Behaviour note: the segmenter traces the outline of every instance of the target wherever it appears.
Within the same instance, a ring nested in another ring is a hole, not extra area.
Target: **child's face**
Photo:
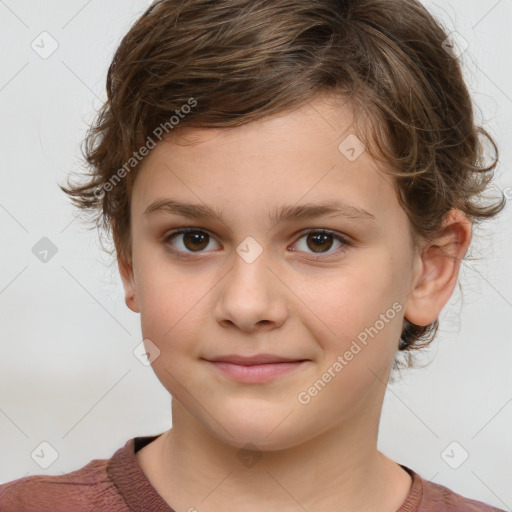
[[[234,447],[251,442],[262,448],[284,448],[299,444],[333,428],[350,429],[358,436],[374,435],[389,374],[400,336],[407,300],[419,270],[419,256],[414,252],[408,229],[408,221],[396,198],[391,177],[376,172],[376,164],[366,151],[352,162],[337,146],[353,131],[348,107],[335,107],[319,99],[289,114],[227,130],[189,130],[186,137],[201,143],[187,146],[175,144],[179,139],[162,142],[148,155],[134,185],[131,204],[134,271],[122,269],[128,304],[134,311],[140,311],[143,337],[157,346],[161,354],[152,362],[155,373],[176,401],[173,422],[206,429]],[[274,379],[261,382],[239,381],[206,360],[230,354],[253,355],[265,353],[303,361]],[[299,215],[277,223],[271,219],[281,208],[328,202],[350,204],[370,212],[375,218],[350,218],[346,212],[302,219]],[[154,201],[166,200],[208,207],[222,214],[223,222],[210,218],[188,218],[161,210],[148,214],[143,213]],[[202,232],[191,236],[181,234],[169,240],[170,231],[191,226]],[[328,234],[324,239],[318,230],[327,229],[348,239],[348,245]]]

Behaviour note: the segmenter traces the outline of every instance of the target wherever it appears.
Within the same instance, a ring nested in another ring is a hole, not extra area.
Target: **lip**
[[[269,354],[261,354],[254,356],[246,356],[232,355],[219,357],[205,360],[225,376],[236,381],[246,383],[263,383],[271,381],[290,373],[306,365],[309,360],[299,360],[286,358]]]
[[[265,353],[248,356],[245,355],[231,354],[209,358],[205,360],[212,362],[223,362],[246,366],[279,363],[298,362],[305,361],[305,359],[291,357],[291,358]]]

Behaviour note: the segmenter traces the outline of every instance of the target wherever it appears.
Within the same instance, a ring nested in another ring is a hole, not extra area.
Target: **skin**
[[[405,317],[419,326],[433,323],[454,291],[461,261],[471,241],[471,222],[458,210],[450,211],[436,245],[413,246],[406,215],[398,203],[392,177],[379,172],[379,165],[366,150],[355,161],[349,161],[337,147],[354,129],[351,108],[322,95],[295,110],[231,129],[187,129],[159,143],[146,157],[132,191],[131,211],[132,261],[118,260],[128,308],[140,314],[142,332],[161,352],[151,364],[158,378],[172,396],[173,427],[137,453],[135,458],[154,487],[176,512],[225,510],[256,511],[330,511],[335,510],[395,512],[405,500],[411,487],[411,477],[396,463],[377,450],[378,429],[384,395]],[[309,360],[299,368],[268,383],[250,384],[231,381],[201,358],[230,354],[254,354],[264,352]],[[273,224],[268,215],[281,206],[317,202],[327,199],[342,200],[366,209],[376,217],[374,224],[334,214]],[[365,329],[375,325],[380,315],[392,310],[393,302],[401,307],[368,342],[307,405],[299,402],[298,394],[309,389]],[[223,212],[223,222],[211,219],[193,220],[165,212],[142,214],[152,201],[169,198],[189,203],[201,203]],[[237,253],[236,248],[249,235],[261,246],[262,254],[250,264]],[[173,229],[190,226],[207,232],[203,245],[181,235],[167,240]],[[315,252],[314,231],[323,228],[344,236],[352,243],[345,245],[332,236]],[[255,463],[244,463],[238,456],[251,448]],[[174,255],[170,248],[182,253],[182,259]]]

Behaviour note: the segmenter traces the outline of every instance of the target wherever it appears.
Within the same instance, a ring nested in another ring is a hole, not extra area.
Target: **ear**
[[[140,313],[140,308],[138,303],[137,292],[134,276],[133,267],[133,263],[122,256],[118,256],[117,261],[120,274],[125,292],[125,303],[133,312]]]
[[[420,256],[420,271],[413,284],[414,288],[408,295],[407,304],[404,315],[407,320],[419,326],[426,326],[434,322],[439,316],[442,309],[451,297],[456,284],[461,264],[472,238],[472,223],[463,212],[457,209],[453,209],[446,213],[442,224],[441,235],[432,243],[428,244],[424,247]]]

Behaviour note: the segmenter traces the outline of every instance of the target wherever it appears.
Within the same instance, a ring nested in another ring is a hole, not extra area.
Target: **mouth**
[[[274,380],[279,377],[286,375],[306,365],[311,361],[307,359],[302,359],[290,358],[268,354],[261,354],[252,356],[230,355],[204,359],[210,364],[219,372],[226,377],[239,382],[250,383],[262,383]]]

